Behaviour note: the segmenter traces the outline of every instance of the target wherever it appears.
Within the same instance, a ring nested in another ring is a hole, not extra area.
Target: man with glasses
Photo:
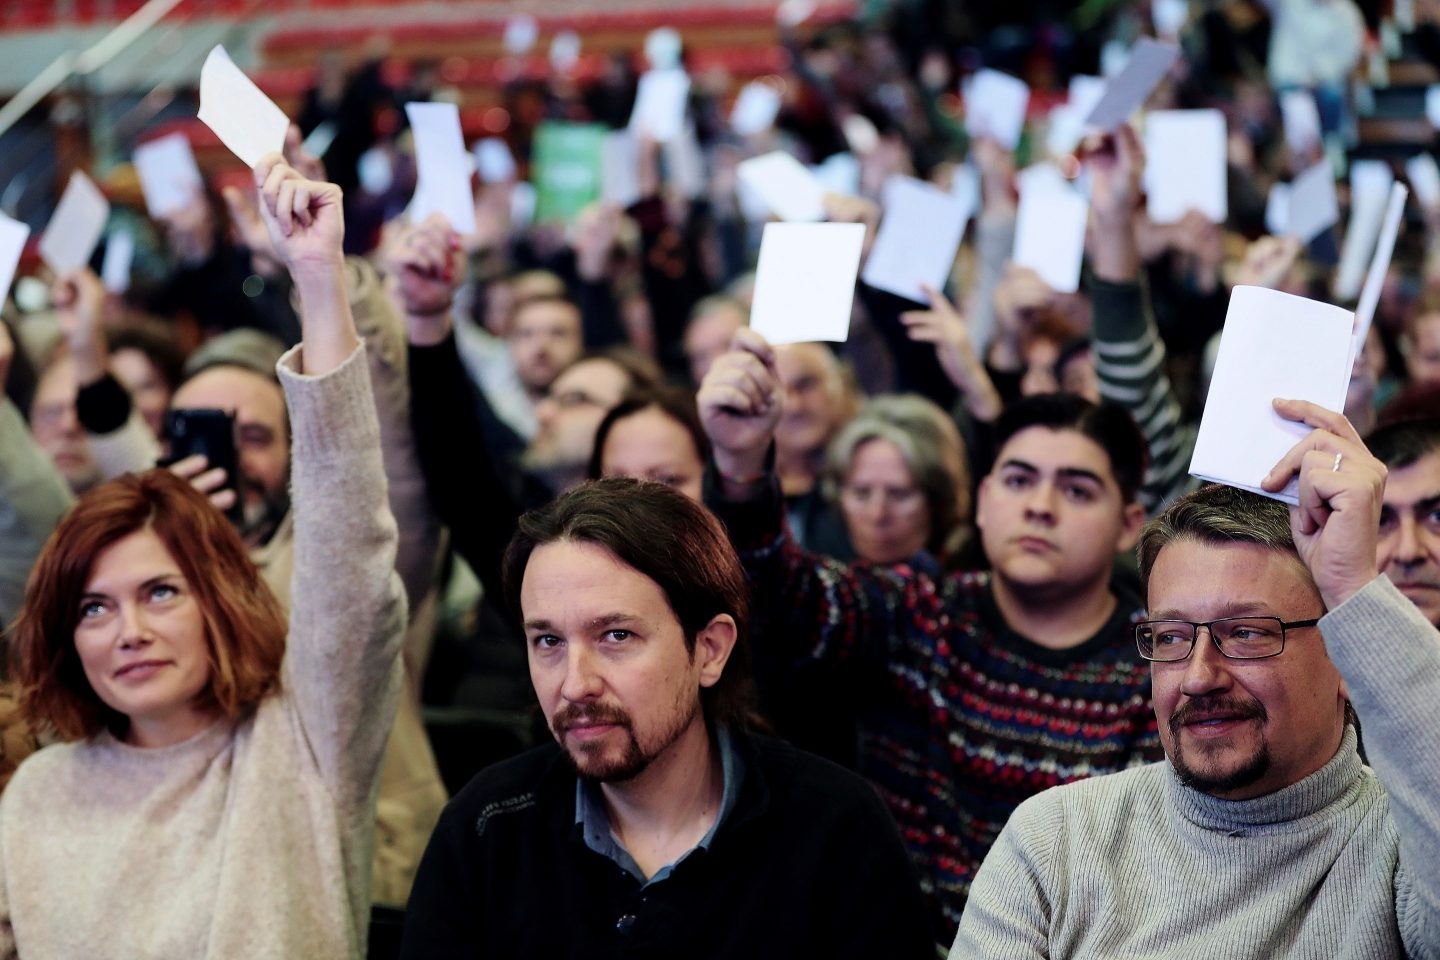
[[[1292,507],[1229,487],[1210,486],[1176,502],[1146,528],[1138,547],[1151,618],[1135,626],[1138,650],[1151,664],[1155,712],[1168,761],[1047,791],[1019,807],[978,873],[951,957],[1097,957],[1356,958],[1440,956],[1440,820],[1435,803],[1440,764],[1426,734],[1440,727],[1440,645],[1435,628],[1376,567],[1376,543],[1386,471],[1342,416],[1298,401],[1276,401],[1279,414],[1316,428],[1265,477],[1264,489],[1277,491],[1298,474],[1298,505]],[[1365,716],[1370,769],[1358,757],[1354,710]]]

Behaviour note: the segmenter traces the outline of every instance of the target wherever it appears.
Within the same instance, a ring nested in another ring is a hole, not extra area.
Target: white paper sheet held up
[[[1427,87],[1425,101],[1425,114],[1432,126],[1440,130],[1440,84]]]
[[[88,263],[102,234],[109,215],[110,205],[98,188],[86,174],[77,169],[72,175],[58,205],[39,242],[39,254],[57,275],[64,275]]]
[[[628,128],[637,134],[646,135],[657,142],[666,143],[683,132],[691,82],[689,76],[681,68],[654,69],[640,77],[635,101]]]
[[[1353,314],[1339,307],[1260,287],[1236,286],[1232,294],[1190,468],[1190,474],[1296,504],[1298,486],[1293,482],[1278,495],[1260,490],[1260,482],[1286,452],[1311,432],[1311,427],[1279,418],[1272,408],[1276,397],[1307,400],[1333,411],[1342,410],[1350,373],[1349,355]]]
[[[774,344],[814,341],[842,342],[847,338],[855,286],[866,226],[852,223],[770,223],[765,224],[759,256],[750,325]]]
[[[1134,45],[1123,69],[1109,80],[1105,93],[1086,118],[1085,125],[1108,131],[1126,121],[1133,112],[1141,107],[1163,79],[1180,54],[1179,46],[1142,37]]]
[[[1015,245],[1012,259],[1019,265],[1032,268],[1053,288],[1061,292],[1073,293],[1078,289],[1082,263],[1088,201],[1067,183],[1050,164],[1028,168],[1019,178],[1020,197],[1016,221]]]
[[[855,155],[847,152],[840,152],[827,157],[822,163],[809,168],[827,192],[851,196],[859,195],[861,184],[861,163]]]
[[[1356,160],[1350,167],[1351,200],[1350,216],[1341,250],[1341,255],[1334,282],[1334,297],[1339,300],[1351,300],[1358,296],[1383,223],[1393,177],[1389,162],[1378,160]]]
[[[414,136],[417,172],[417,186],[410,213],[417,222],[435,212],[441,213],[453,228],[463,236],[476,232],[476,217],[473,191],[471,186],[472,160],[464,145],[458,107],[452,103],[406,103],[406,112]]]
[[[1019,143],[1028,107],[1030,92],[1028,86],[1019,79],[992,69],[981,69],[963,86],[967,133],[973,137],[990,137],[1012,152]]]
[[[638,171],[639,157],[637,139],[627,131],[615,131],[606,135],[601,145],[601,200],[624,209],[640,200],[640,187]]]
[[[1321,125],[1314,94],[1307,89],[1286,91],[1279,97],[1286,143],[1292,152],[1298,153],[1315,148],[1321,142]]]
[[[121,229],[113,232],[107,238],[101,270],[101,278],[104,288],[111,293],[123,294],[130,288],[131,268],[135,251],[134,236],[128,229]]]
[[[1381,293],[1392,256],[1395,243],[1402,224],[1405,205],[1409,192],[1403,184],[1393,183],[1391,189],[1382,225],[1357,305],[1354,338],[1352,345],[1352,358],[1357,355],[1367,336]]]
[[[740,181],[765,203],[773,213],[783,220],[795,222],[812,222],[824,219],[825,213],[823,202],[825,188],[815,175],[791,155],[782,151],[776,151],[743,161],[737,167],[737,175]]]
[[[920,284],[941,290],[949,276],[966,224],[973,211],[968,200],[943,191],[929,184],[909,177],[895,176],[886,182],[883,192],[883,218],[862,275],[864,282],[871,286],[923,304],[928,303]]]
[[[29,226],[0,213],[0,307],[4,304],[30,232]]]
[[[158,219],[185,207],[195,195],[203,192],[203,181],[188,138],[185,134],[176,132],[139,145],[134,150],[133,160],[149,214]]]
[[[1324,159],[1299,175],[1289,186],[1289,202],[1282,230],[1287,235],[1296,237],[1304,244],[1308,244],[1339,221],[1339,209],[1332,169],[1328,161]]]
[[[209,54],[201,70],[199,119],[207,125],[231,151],[248,166],[254,167],[265,154],[282,151],[290,119],[233,62],[222,46],[216,45]]]
[[[497,183],[508,182],[515,179],[517,171],[515,161],[506,142],[498,137],[486,137],[477,142],[473,151],[476,167],[483,183]]]
[[[773,126],[782,104],[781,96],[771,85],[757,81],[752,81],[742,88],[733,107],[730,120],[733,131],[740,136],[752,136],[763,132]]]
[[[1191,208],[1201,213],[1213,223],[1223,223],[1227,215],[1227,166],[1225,117],[1219,110],[1154,111],[1147,115],[1145,126],[1146,164],[1144,174],[1148,198],[1148,212],[1152,221],[1161,224],[1178,223]]]
[[[1421,207],[1431,207],[1440,206],[1440,170],[1433,156],[1427,152],[1418,154],[1406,162],[1406,177]]]
[[[1274,182],[1268,195],[1265,213],[1265,221],[1267,232],[1277,236],[1287,235],[1290,227],[1290,208],[1291,184],[1282,182]]]
[[[565,74],[575,67],[578,62],[581,51],[581,41],[578,34],[570,30],[562,30],[554,35],[549,49],[548,58],[553,69],[560,74]]]

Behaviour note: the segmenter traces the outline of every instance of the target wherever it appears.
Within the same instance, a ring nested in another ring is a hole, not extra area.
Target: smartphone
[[[195,454],[206,456],[210,468],[224,468],[227,480],[222,488],[234,491],[234,504],[225,514],[237,527],[243,524],[244,511],[234,415],[221,409],[203,408],[171,409],[167,414],[165,428],[169,454],[164,463],[168,465]]]

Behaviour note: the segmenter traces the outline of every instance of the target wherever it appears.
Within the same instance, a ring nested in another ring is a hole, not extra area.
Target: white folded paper
[[[65,275],[88,263],[103,233],[111,206],[93,182],[83,171],[76,170],[72,175],[58,205],[39,242],[39,254],[57,275]]]
[[[1308,244],[1339,221],[1339,209],[1332,169],[1328,160],[1322,160],[1295,178],[1288,188],[1289,201],[1283,233],[1296,237],[1304,244]]]
[[[289,121],[284,112],[236,66],[222,46],[216,45],[209,54],[201,70],[199,119],[207,125],[231,151],[248,166],[254,167],[265,154],[282,152]]]
[[[1086,118],[1085,125],[1107,131],[1126,121],[1134,111],[1140,108],[1163,79],[1180,54],[1179,46],[1142,37],[1133,45],[1123,68],[1108,81],[1105,92]]]
[[[1087,199],[1069,185],[1052,164],[1037,164],[1022,172],[1018,178],[1020,197],[1016,220],[1015,244],[1012,258],[1018,265],[1032,268],[1056,291],[1072,293],[1078,289],[1084,250],[1084,239],[1089,206]]]
[[[0,213],[0,307],[4,304],[30,232],[27,225]]]
[[[1214,223],[1223,223],[1227,215],[1227,150],[1225,117],[1219,110],[1199,110],[1155,111],[1146,115],[1145,130],[1146,164],[1144,174],[1150,219],[1159,224],[1177,224],[1192,208]]]
[[[758,261],[750,325],[773,344],[815,341],[843,341],[847,338],[855,285],[865,233],[864,224],[846,223],[770,223],[765,224]]]
[[[737,178],[781,220],[799,222],[811,222],[823,220],[825,216],[823,201],[825,187],[814,174],[791,155],[782,151],[776,151],[748,159],[737,165]]]
[[[992,69],[982,69],[974,74],[963,88],[967,132],[972,137],[988,137],[995,140],[1012,152],[1019,143],[1028,107],[1030,92],[1028,86],[1019,79]]]
[[[638,135],[645,135],[658,142],[665,143],[680,135],[684,127],[691,81],[688,75],[678,67],[655,69],[641,76],[638,83],[636,98],[628,128]]]
[[[781,95],[771,85],[757,81],[751,81],[742,88],[731,111],[730,124],[735,133],[741,136],[754,136],[772,127],[782,105]]]
[[[1334,282],[1334,297],[1339,300],[1351,300],[1358,296],[1383,223],[1393,177],[1389,164],[1380,160],[1358,160],[1351,164],[1350,220],[1347,226]]]
[[[515,160],[506,142],[498,137],[486,137],[477,142],[473,150],[476,168],[483,183],[497,183],[508,182],[515,179],[517,171]]]
[[[149,214],[158,219],[183,208],[198,194],[203,191],[203,180],[188,138],[185,134],[177,132],[138,145],[134,151],[133,160]]]
[[[1307,425],[1282,419],[1272,409],[1275,398],[1308,400],[1335,412],[1342,411],[1350,373],[1349,355],[1354,314],[1339,307],[1260,287],[1237,286],[1233,290],[1189,472],[1203,479],[1224,483],[1290,503],[1297,503],[1297,484],[1293,482],[1277,495],[1260,489],[1260,483],[1281,458],[1312,430]]]
[[[871,286],[926,305],[928,299],[921,288],[922,284],[941,291],[950,275],[966,224],[974,210],[967,199],[941,190],[925,182],[902,176],[894,176],[886,182],[883,192],[883,218],[861,278]]]
[[[435,212],[441,213],[454,230],[465,236],[476,232],[476,214],[471,179],[474,163],[465,148],[458,107],[452,103],[406,103],[406,112],[414,136],[417,172],[417,186],[410,210],[411,219],[418,221]]]
[[[114,294],[123,294],[129,289],[131,268],[135,249],[133,234],[129,230],[121,229],[111,233],[107,239],[102,265],[101,274],[102,284],[107,291]]]

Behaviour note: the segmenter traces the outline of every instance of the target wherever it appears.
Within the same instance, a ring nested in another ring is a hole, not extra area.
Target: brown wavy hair
[[[34,728],[68,741],[91,737],[105,728],[122,737],[129,719],[104,703],[88,682],[73,640],[81,602],[98,555],[119,540],[144,528],[153,531],[176,562],[197,601],[203,617],[211,682],[201,697],[233,721],[279,687],[288,622],[279,602],[261,576],[233,526],[191,485],[163,468],[113,479],[83,496],[50,536],[28,582],[25,599],[10,636],[10,671],[19,691],[21,709]]]

